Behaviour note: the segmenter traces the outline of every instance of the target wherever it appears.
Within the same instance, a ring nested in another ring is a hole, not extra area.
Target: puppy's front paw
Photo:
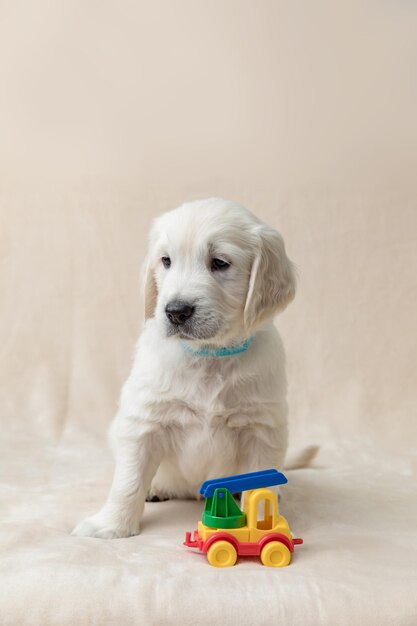
[[[104,539],[124,538],[139,534],[139,525],[129,528],[116,523],[99,513],[93,516],[88,517],[80,522],[71,533],[73,536],[88,537],[92,537]]]

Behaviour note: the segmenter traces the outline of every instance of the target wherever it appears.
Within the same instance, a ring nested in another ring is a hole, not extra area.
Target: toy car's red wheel
[[[209,548],[207,552],[207,557],[208,561],[212,566],[219,567],[229,567],[235,565],[237,558],[237,552],[235,548],[229,541],[225,540],[218,540],[213,543]]]
[[[262,548],[261,555],[261,561],[265,566],[274,567],[282,567],[286,566],[290,563],[291,559],[291,553],[287,546],[279,541],[270,541]]]

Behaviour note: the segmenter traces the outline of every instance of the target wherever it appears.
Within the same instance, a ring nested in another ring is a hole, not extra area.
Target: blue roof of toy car
[[[215,489],[220,488],[227,488],[231,493],[235,493],[263,487],[267,487],[284,484],[288,482],[284,474],[275,469],[269,469],[260,471],[241,474],[222,478],[207,480],[201,485],[200,492],[205,498],[213,496]]]

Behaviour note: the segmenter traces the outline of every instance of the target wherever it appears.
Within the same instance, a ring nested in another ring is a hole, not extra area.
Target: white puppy
[[[271,319],[295,297],[294,268],[286,255],[283,239],[277,231],[263,223],[241,205],[220,199],[210,199],[186,204],[157,218],[152,227],[146,273],[145,301],[146,323],[137,345],[132,371],[122,390],[119,409],[111,429],[116,465],[113,482],[106,502],[99,513],[82,521],[74,530],[74,535],[107,538],[126,537],[138,533],[146,496],[196,498],[201,482],[210,478],[282,466],[287,446],[287,419],[286,386],[283,346]]]

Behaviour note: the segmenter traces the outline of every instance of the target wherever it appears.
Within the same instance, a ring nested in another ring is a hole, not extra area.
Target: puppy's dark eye
[[[213,258],[211,262],[211,270],[214,271],[219,271],[226,270],[230,265],[229,263],[219,258]]]
[[[169,268],[171,264],[171,260],[169,256],[163,256],[161,260],[165,268]]]

